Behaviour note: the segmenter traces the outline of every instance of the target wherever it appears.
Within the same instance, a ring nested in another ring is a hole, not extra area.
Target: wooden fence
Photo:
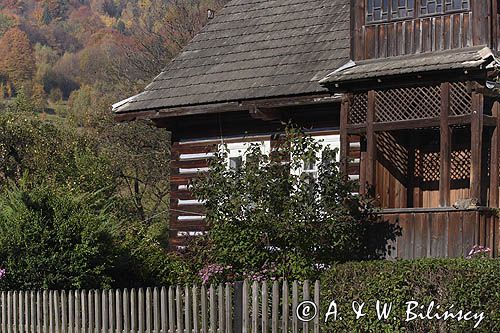
[[[299,322],[296,312],[297,305],[304,300],[314,300],[314,304],[319,304],[320,290],[319,281],[311,287],[309,282],[251,282],[245,281],[230,284],[187,286],[123,290],[37,291],[1,291],[1,332],[85,333],[89,332],[110,333],[132,332],[167,333],[209,332],[214,333],[309,332],[320,332],[319,316],[309,322]]]

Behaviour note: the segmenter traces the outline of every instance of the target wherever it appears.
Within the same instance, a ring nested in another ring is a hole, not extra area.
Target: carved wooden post
[[[367,144],[367,152],[366,175],[366,180],[369,185],[376,186],[376,166],[377,156],[376,158],[377,148],[376,135],[374,129],[375,116],[376,96],[375,91],[372,90],[368,92],[368,99],[367,122],[366,134]]]
[[[348,172],[349,144],[347,130],[348,123],[349,103],[349,96],[345,95],[343,99],[341,104],[340,125],[340,155],[341,167],[341,171],[347,178]]]
[[[499,207],[499,156],[498,151],[500,147],[500,104],[497,100],[493,106],[492,110],[492,114],[496,119],[496,126],[493,130],[491,141],[491,156],[490,167],[489,206],[492,207]]]
[[[484,204],[481,200],[481,196],[482,164],[482,153],[483,123],[483,95],[474,91],[472,94],[472,106],[471,129],[471,158],[470,181],[470,198],[478,200],[480,204]]]
[[[446,82],[441,84],[441,101],[440,124],[440,170],[439,193],[439,203],[441,207],[446,207],[450,205],[450,184],[451,144],[451,131],[449,125],[450,95],[450,84]]]

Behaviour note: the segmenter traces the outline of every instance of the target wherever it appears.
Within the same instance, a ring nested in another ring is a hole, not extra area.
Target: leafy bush
[[[324,331],[333,332],[464,332],[472,331],[487,332],[500,332],[500,314],[497,309],[500,302],[500,259],[424,259],[424,260],[391,262],[385,261],[375,261],[343,264],[335,266],[322,276],[322,313],[325,314],[329,304],[333,299],[337,303],[339,316],[343,319],[334,321],[331,315]],[[484,319],[475,331],[473,327],[478,320],[463,321],[422,320],[418,319],[406,322],[407,301],[416,301],[425,308],[411,311],[426,314],[428,304],[435,301],[434,314],[439,303],[440,309],[436,311],[441,314],[452,306],[451,312],[456,313],[461,310],[477,313],[484,312]],[[392,302],[392,310],[388,320],[377,321],[376,308],[377,299],[383,304]],[[357,320],[351,308],[353,301],[366,303],[364,310],[367,315]]]
[[[258,145],[251,146],[246,153],[246,162],[238,169],[227,168],[227,152],[223,150],[211,161],[209,172],[194,183],[193,191],[199,200],[204,200],[210,229],[207,235],[191,254],[203,265],[211,264],[222,267],[230,267],[233,278],[247,277],[258,280],[264,276],[273,276],[291,279],[299,279],[315,276],[335,262],[383,256],[387,238],[394,238],[394,231],[390,225],[379,222],[369,199],[352,194],[355,190],[355,184],[347,179],[339,170],[339,165],[336,161],[336,151],[325,149],[311,137],[289,127],[285,140],[270,157],[262,153]],[[318,163],[319,167],[317,179],[313,179],[309,173],[300,172],[306,163]],[[373,235],[382,236],[382,241],[367,243],[366,238],[376,239]],[[381,231],[374,234],[373,227]]]
[[[1,289],[72,288],[102,288],[111,286],[113,279],[110,274],[115,258],[113,242],[111,232],[114,216],[96,200],[96,196],[88,194],[79,194],[69,191],[65,187],[58,188],[43,186],[27,189],[22,186],[11,186],[3,191],[0,200],[0,263],[6,271],[6,277],[0,281]]]

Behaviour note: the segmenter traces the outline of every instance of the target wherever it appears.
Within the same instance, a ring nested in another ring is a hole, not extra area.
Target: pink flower
[[[492,251],[491,250],[491,249],[487,247],[475,245],[470,251],[467,256],[466,258],[469,259],[482,254],[486,254]]]
[[[5,277],[6,273],[6,269],[0,269],[0,279],[3,279]]]

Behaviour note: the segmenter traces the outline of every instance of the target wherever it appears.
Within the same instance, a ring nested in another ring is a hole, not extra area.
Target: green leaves
[[[245,161],[240,169],[227,168],[227,153],[224,149],[212,160],[208,175],[200,177],[194,184],[193,190],[197,198],[204,201],[207,211],[207,219],[211,228],[203,242],[203,250],[194,250],[201,265],[208,262],[225,266],[232,265],[237,277],[247,276],[249,272],[260,272],[264,266],[274,267],[272,275],[290,279],[302,279],[316,276],[319,272],[336,262],[378,256],[363,243],[367,229],[377,221],[376,215],[370,213],[372,208],[369,199],[353,195],[356,186],[340,173],[335,157],[336,151],[322,150],[321,145],[311,137],[290,126],[286,132],[286,136],[270,157],[263,154],[258,145],[251,145],[245,153]],[[318,164],[317,179],[301,171],[306,163]]]

